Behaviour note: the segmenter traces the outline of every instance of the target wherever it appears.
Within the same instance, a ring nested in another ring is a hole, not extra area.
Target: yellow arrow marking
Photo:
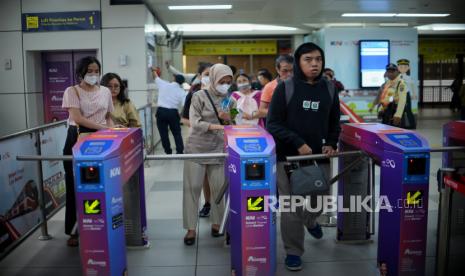
[[[421,200],[421,198],[417,198],[421,195],[421,193],[420,191],[416,191],[413,195],[414,196],[411,196],[411,192],[408,192],[407,195],[407,204],[410,205],[419,204]]]
[[[85,205],[84,203],[85,209],[85,213],[88,214],[97,214],[101,211],[98,209],[97,210],[95,209],[98,205],[99,207],[100,202],[98,200],[94,200],[89,206],[89,202],[91,201],[85,201]]]
[[[259,211],[263,208],[259,206],[258,205],[263,201],[263,197],[259,197],[254,201],[256,202],[252,203],[252,198],[249,198],[248,201],[248,210],[253,211]]]

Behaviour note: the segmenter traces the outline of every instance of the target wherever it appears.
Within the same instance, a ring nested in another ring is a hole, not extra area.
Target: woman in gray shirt
[[[185,153],[219,153],[223,152],[224,142],[224,125],[228,123],[231,119],[229,113],[224,112],[221,108],[223,100],[227,97],[228,90],[231,84],[233,75],[229,66],[222,64],[215,64],[210,69],[210,83],[206,89],[198,91],[193,95],[191,105],[189,112],[190,127],[185,149]],[[210,186],[212,199],[216,198],[225,181],[224,172],[224,161],[219,159],[214,160],[186,160],[184,164],[183,179],[183,225],[187,232],[184,238],[185,245],[193,245],[195,241],[198,218],[197,211],[199,207],[199,202],[203,181],[206,173]],[[211,208],[211,215],[210,217],[212,222],[211,233],[212,237],[219,237],[219,225],[221,221],[224,210],[224,203],[216,204],[213,202]]]

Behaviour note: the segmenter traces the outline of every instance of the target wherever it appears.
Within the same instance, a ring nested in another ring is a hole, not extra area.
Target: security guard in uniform
[[[382,123],[399,127],[410,129],[416,128],[415,119],[411,109],[411,100],[409,91],[405,82],[402,78],[397,66],[391,63],[386,66],[386,75],[388,79],[384,85],[380,98],[380,116],[382,119]]]
[[[398,59],[397,62],[398,69],[400,73],[402,78],[405,82],[406,84],[412,100],[416,100],[418,96],[417,95],[417,91],[416,87],[415,82],[412,78],[410,72],[410,61],[407,59]]]

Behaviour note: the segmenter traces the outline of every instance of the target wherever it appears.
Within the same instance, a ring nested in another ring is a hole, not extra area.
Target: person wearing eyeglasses
[[[101,85],[106,87],[110,89],[112,97],[112,101],[114,106],[114,110],[111,114],[111,117],[116,126],[131,127],[141,127],[139,115],[134,105],[126,95],[125,92],[126,88],[119,75],[112,73],[107,73],[102,77],[101,81]]]

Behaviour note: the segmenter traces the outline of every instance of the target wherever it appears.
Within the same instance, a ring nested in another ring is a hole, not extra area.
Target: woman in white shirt
[[[93,132],[113,126],[110,114],[113,110],[113,106],[111,93],[108,88],[99,85],[101,66],[99,61],[94,57],[88,56],[80,60],[76,69],[76,77],[79,81],[78,85],[69,87],[65,90],[63,98],[62,107],[68,110],[69,115],[67,136],[63,152],[64,155],[72,155],[72,148],[77,141],[80,133],[86,133]],[[66,244],[73,247],[78,246],[78,238],[76,218],[76,210],[73,168],[72,161],[64,161],[66,189],[65,233],[71,236]]]

